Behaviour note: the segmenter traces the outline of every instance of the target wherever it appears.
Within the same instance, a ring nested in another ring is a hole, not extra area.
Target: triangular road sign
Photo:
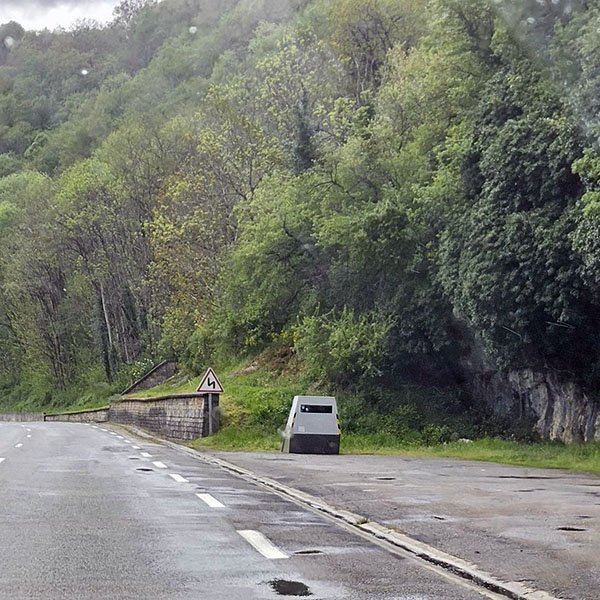
[[[224,391],[222,386],[219,380],[213,370],[209,368],[206,373],[202,381],[197,389],[197,392],[205,394],[211,393],[214,394],[222,394]]]

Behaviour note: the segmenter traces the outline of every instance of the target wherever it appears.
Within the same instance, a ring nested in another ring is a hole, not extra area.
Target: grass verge
[[[433,400],[430,390],[400,388],[389,397],[382,400],[343,396],[338,398],[342,427],[341,452],[345,454],[385,454],[426,457],[441,457],[493,462],[526,467],[560,469],[600,474],[600,443],[569,445],[558,443],[523,443],[495,438],[476,439],[471,442],[452,442],[442,443],[437,434],[471,437],[461,421],[444,412],[442,400]],[[263,368],[252,369],[242,364],[219,372],[226,393],[221,396],[222,430],[212,437],[193,441],[190,446],[199,449],[258,452],[280,452],[282,440],[280,432],[285,423],[293,395],[307,393],[298,375],[273,373]],[[134,395],[145,397],[194,391],[201,378],[188,379],[179,377],[152,389]]]
[[[600,475],[600,443],[576,444],[565,444],[549,442],[528,444],[494,438],[486,438],[475,440],[470,443],[455,442],[430,446],[416,445],[386,434],[353,434],[341,435],[341,454],[397,455],[421,457],[452,458],[499,463],[532,468],[561,469]],[[281,436],[243,429],[226,428],[215,436],[195,441],[190,446],[199,449],[208,449],[228,451],[269,452],[281,451]]]

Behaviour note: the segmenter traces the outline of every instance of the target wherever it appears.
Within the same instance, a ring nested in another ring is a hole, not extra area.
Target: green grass
[[[196,449],[208,449],[230,451],[265,452],[275,452],[281,450],[282,440],[281,436],[277,434],[270,434],[259,431],[248,429],[241,429],[229,427],[210,437],[196,440],[188,445]]]
[[[159,385],[147,390],[137,391],[123,397],[126,398],[148,398],[164,396],[174,394],[187,393],[194,392],[200,383],[200,378],[196,378],[192,379],[184,375],[175,375],[174,377]]]
[[[527,444],[493,438],[475,439],[472,443],[456,442],[431,446],[423,446],[401,440],[386,434],[374,433],[341,435],[341,454],[397,455],[421,457],[454,458],[497,463],[534,468],[561,469],[600,475],[600,443],[576,444],[567,445],[553,442]],[[281,436],[246,429],[226,428],[214,436],[193,442],[190,446],[199,449],[207,449],[228,451],[269,452],[279,452],[281,448]]]
[[[449,457],[492,462],[536,468],[562,469],[583,472],[600,474],[600,443],[574,444],[565,444],[548,442],[528,444],[498,439],[485,438],[475,441],[471,444],[462,444],[456,443],[415,450],[414,455],[423,456],[430,456]]]
[[[404,405],[420,404],[425,390],[417,391],[413,398],[401,399],[405,391],[399,391],[400,403],[392,415],[385,407],[381,414],[368,413],[357,397],[340,398],[340,417],[345,412],[349,423],[356,425],[359,418],[363,419],[359,425],[366,433],[345,432],[342,423],[341,453],[346,454],[384,454],[427,457],[441,457],[493,462],[526,467],[560,469],[600,474],[600,443],[577,445],[566,445],[558,443],[522,443],[493,438],[478,439],[470,443],[458,442],[442,443],[428,445],[424,441],[432,441],[423,434],[423,422],[430,423],[431,415],[425,412],[418,424],[408,428],[402,435],[389,428],[402,421],[406,412],[411,419],[412,411],[401,410]],[[243,369],[241,365],[219,372],[226,393],[221,396],[222,430],[214,436],[192,442],[192,448],[231,451],[254,451],[277,452],[281,450],[281,429],[285,422],[293,396],[307,392],[298,376],[273,373],[262,369]],[[149,397],[194,391],[202,378],[187,379],[181,376],[154,388],[134,395],[138,397]]]

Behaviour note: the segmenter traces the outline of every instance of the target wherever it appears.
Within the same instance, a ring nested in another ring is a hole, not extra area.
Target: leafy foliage
[[[368,416],[393,435],[416,428],[432,443],[447,439],[442,420],[427,430],[416,407],[402,400],[402,386],[416,382],[448,390],[464,379],[465,361],[476,339],[496,368],[537,367],[553,369],[598,391],[599,246],[600,159],[595,148],[598,8],[591,3],[489,2],[485,0],[288,0],[164,0],[125,0],[116,9],[114,22],[102,27],[84,22],[70,31],[26,32],[16,23],[1,25],[0,37],[11,36],[0,52],[0,385],[11,394],[52,402],[52,393],[100,373],[116,386],[128,369],[160,355],[180,357],[192,372],[201,371],[208,361],[255,353],[269,347],[284,348],[302,367],[306,384],[354,391],[374,409]],[[281,404],[266,402],[254,417],[265,427],[281,416]]]

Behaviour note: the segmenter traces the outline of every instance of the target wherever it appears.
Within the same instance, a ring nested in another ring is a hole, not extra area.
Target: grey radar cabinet
[[[287,453],[320,454],[339,454],[340,442],[340,433],[336,399],[332,397],[306,396],[295,396],[293,401],[284,434],[282,452]]]

